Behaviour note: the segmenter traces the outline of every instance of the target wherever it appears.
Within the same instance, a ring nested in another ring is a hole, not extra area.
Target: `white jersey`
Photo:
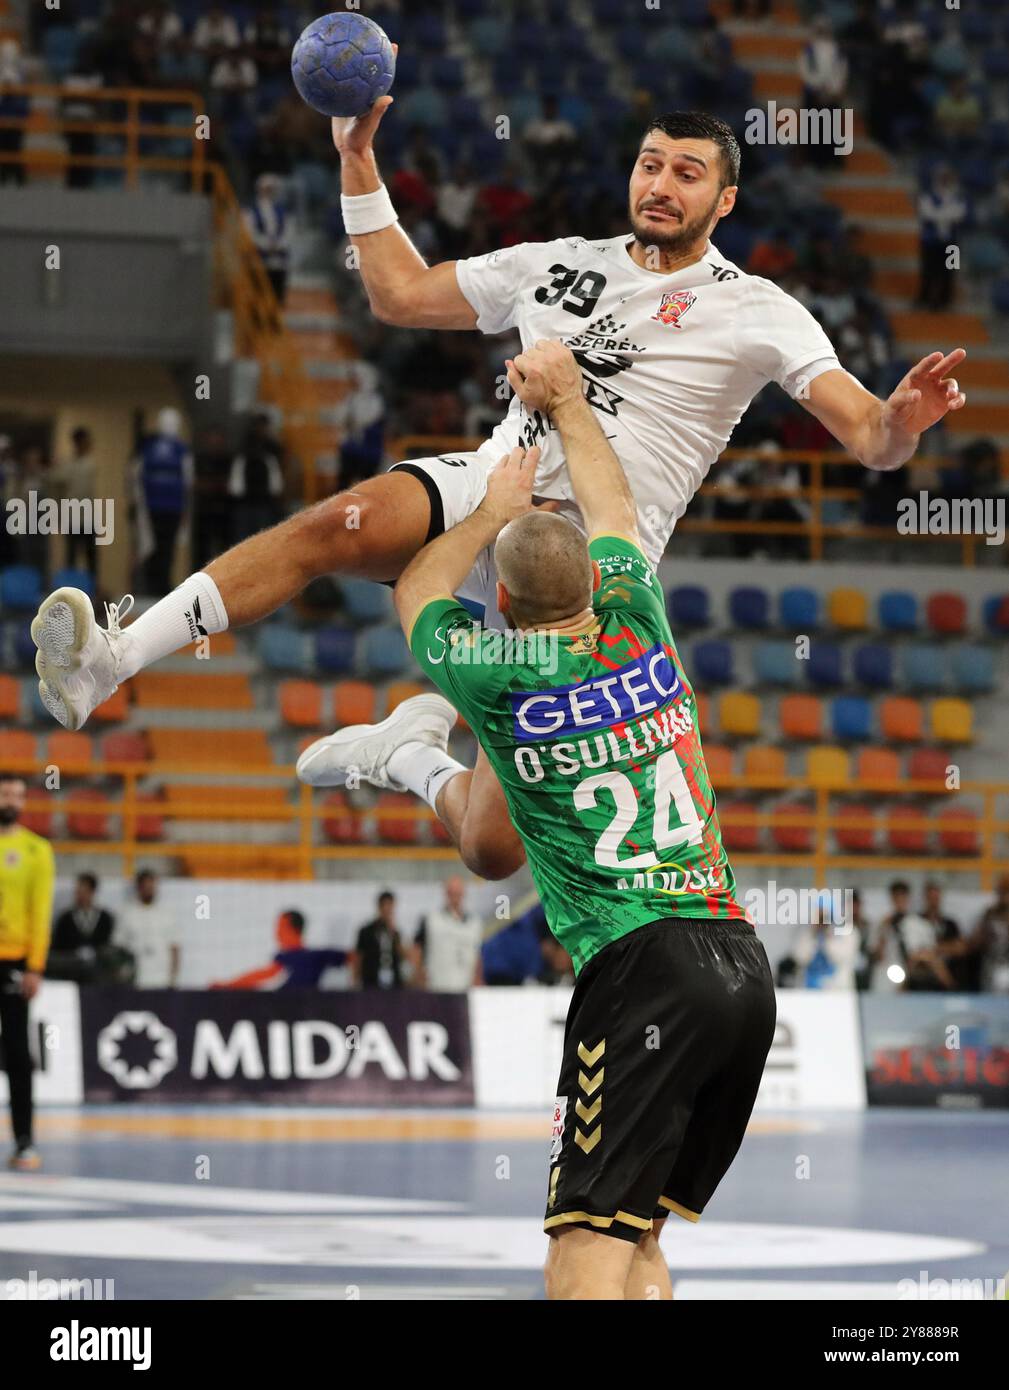
[[[657,564],[674,527],[754,396],[772,380],[794,396],[820,373],[841,367],[828,337],[807,309],[769,280],[747,274],[727,261],[709,242],[702,259],[667,276],[640,268],[628,254],[629,234],[596,242],[577,237],[520,245],[455,263],[459,288],[478,314],[478,328],[489,335],[517,328],[524,348],[543,338],[559,338],[572,349],[582,370],[585,394],[625,470],[638,507],[642,543],[653,564]],[[543,451],[534,489],[538,497],[564,500],[561,512],[579,520],[559,435],[550,420],[513,397],[509,411],[479,455],[498,459],[519,444]]]
[[[437,992],[464,992],[472,986],[482,941],[482,926],[479,918],[468,914],[460,918],[447,910],[436,910],[426,916],[416,938],[423,948],[428,989]]]
[[[134,901],[122,913],[117,926],[114,942],[132,953],[136,961],[135,987],[139,989],[164,989],[170,986],[172,947],[179,945],[179,934],[172,912],[158,905]]]

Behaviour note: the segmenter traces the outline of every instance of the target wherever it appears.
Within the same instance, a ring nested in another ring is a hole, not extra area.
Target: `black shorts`
[[[573,1224],[637,1242],[655,1219],[675,1213],[696,1222],[736,1155],[750,1117],[777,1020],[774,987],[766,954],[752,927],[743,922],[669,918],[639,928],[600,951],[579,974],[568,1014],[554,1125],[545,1230],[553,1235]]]

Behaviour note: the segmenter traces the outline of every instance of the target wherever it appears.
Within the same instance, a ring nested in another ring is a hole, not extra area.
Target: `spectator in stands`
[[[920,276],[918,303],[920,307],[936,310],[948,309],[953,301],[955,271],[947,265],[948,247],[957,244],[968,210],[957,175],[949,165],[940,165],[934,170],[929,186],[921,194],[918,201],[920,232]]]
[[[249,971],[230,980],[210,983],[209,989],[317,989],[326,971],[342,967],[348,959],[348,952],[331,948],[309,948],[304,945],[305,917],[300,911],[289,909],[279,915],[274,929],[278,949],[269,965]]]
[[[111,913],[95,904],[98,882],[94,874],[85,871],[77,876],[72,905],[57,916],[54,926],[46,972],[50,978],[71,980],[84,984],[111,982],[103,978],[103,958],[112,942],[115,920]]]
[[[227,121],[234,121],[251,114],[251,98],[257,84],[258,76],[255,64],[248,54],[238,48],[224,52],[214,63],[210,73],[209,83],[212,94],[212,108],[217,116]]]
[[[856,83],[863,83],[882,47],[882,38],[875,0],[858,0],[855,13],[841,31],[840,37],[852,80]]]
[[[941,141],[953,150],[960,146],[963,141],[972,139],[977,133],[983,118],[982,108],[977,96],[970,88],[966,77],[959,77],[952,82],[939,98],[934,109],[934,122],[936,131]]]
[[[232,536],[232,509],[227,492],[235,455],[229,446],[226,432],[216,425],[205,431],[194,461],[194,563],[201,567],[230,547]]]
[[[440,184],[437,191],[437,228],[443,244],[445,254],[451,258],[460,254],[465,245],[471,216],[477,196],[477,186],[468,162],[458,159],[449,178]]]
[[[521,221],[532,205],[532,197],[517,185],[518,172],[514,164],[508,163],[501,170],[496,179],[483,187],[478,196],[478,205],[486,211],[490,220],[492,233],[500,246],[514,245],[521,240]]]
[[[159,412],[155,432],[143,441],[135,467],[139,491],[138,526],[140,550],[139,558],[146,559],[146,584],[149,592],[160,593],[171,587],[171,577],[176,546],[188,518],[193,480],[193,459],[188,447],[181,438],[181,416],[174,408],[166,408]]]
[[[119,941],[136,959],[135,987],[139,989],[163,989],[176,987],[180,972],[182,955],[179,930],[173,913],[158,903],[158,882],[154,871],[144,868],[135,875],[133,898],[122,913]]]
[[[76,66],[63,80],[63,88],[66,94],[61,105],[61,117],[68,122],[95,122],[98,118],[100,104],[89,98],[88,94],[97,91],[102,85],[102,74],[96,70],[90,46],[83,46],[78,50]],[[95,169],[76,160],[95,156],[98,137],[90,130],[65,130],[65,137],[70,158],[66,171],[66,187],[71,188],[87,188],[93,185]]]
[[[781,495],[758,503],[756,509],[756,519],[763,524],[790,525],[809,522],[812,506],[802,493],[807,484],[808,465],[780,459],[781,447],[774,439],[766,439],[757,446],[756,456],[760,466],[755,482],[761,487],[778,489]],[[765,553],[776,558],[806,554],[808,547],[807,539],[797,533],[779,532],[760,536],[760,546]]]
[[[949,987],[959,991],[966,991],[972,989],[972,959],[962,951],[963,938],[958,923],[943,911],[941,886],[932,879],[924,884],[922,917],[934,928],[938,953],[946,963],[951,979]]]
[[[787,230],[781,227],[775,227],[755,242],[746,266],[747,273],[776,281],[796,267],[796,254],[789,240]]]
[[[228,483],[228,494],[233,504],[233,534],[235,543],[276,523],[281,518],[284,487],[282,448],[272,434],[270,417],[261,411],[255,415],[250,424],[243,449],[234,459]]]
[[[760,457],[755,453],[746,453],[740,457],[721,461],[710,479],[714,497],[712,515],[715,521],[730,523],[750,522],[755,519],[757,505],[747,490],[767,485]],[[732,532],[711,537],[712,549],[722,550],[736,558],[748,558],[760,544],[760,537],[742,532]],[[743,448],[741,441],[735,447]]]
[[[834,35],[829,18],[818,16],[811,23],[809,40],[802,49],[799,60],[799,73],[804,86],[803,103],[805,107],[817,109],[838,107],[843,104],[848,81],[848,63]],[[810,146],[807,152],[812,162],[819,166],[831,164],[835,158],[833,146],[824,144]]]
[[[236,20],[219,5],[214,5],[207,13],[198,19],[193,29],[192,40],[193,47],[204,54],[210,63],[231,50],[239,48],[241,44],[241,37]]]
[[[51,496],[54,490],[52,473],[41,447],[29,443],[21,449],[17,457],[14,484],[11,495],[21,500],[30,510],[32,492],[40,498]],[[48,535],[27,533],[16,537],[14,547],[18,563],[35,567],[46,577],[49,573],[53,538]]]
[[[95,458],[91,433],[84,426],[78,426],[72,431],[70,453],[59,461],[53,471],[53,482],[60,497],[74,499],[94,499],[97,495],[97,462]],[[71,535],[67,537],[67,562],[94,574],[96,552],[92,537],[83,534]]]
[[[0,120],[24,119],[30,110],[27,96],[5,90],[5,88],[25,82],[25,74],[19,42],[15,38],[8,36],[0,40]],[[7,182],[22,184],[26,178],[20,159],[24,138],[24,130],[1,128],[0,133],[0,156],[18,156],[11,163],[5,158],[0,161],[0,184]]]
[[[159,49],[184,37],[184,28],[180,16],[169,8],[165,0],[146,0],[136,18],[136,28],[155,42]]]
[[[399,930],[396,925],[395,896],[390,890],[382,890],[377,899],[378,916],[360,929],[351,959],[351,969],[355,986],[364,989],[398,989],[403,987],[403,975],[404,951]]]
[[[892,910],[880,924],[871,954],[873,964],[872,989],[893,991],[902,988],[917,990],[950,989],[953,977],[937,949],[936,929],[933,924],[910,910],[910,887],[904,880],[892,882],[889,888]]]
[[[260,72],[269,76],[286,71],[290,63],[291,33],[276,13],[269,6],[260,6],[253,20],[246,25],[244,39],[251,56]]]
[[[380,472],[384,456],[385,404],[380,387],[380,373],[373,363],[362,360],[353,365],[354,388],[339,406],[337,422],[341,431],[339,484],[343,488]]]
[[[977,956],[980,966],[980,986],[983,991],[1001,994],[1009,994],[1009,875],[1003,875],[997,882],[995,900],[983,913],[968,943],[967,949],[969,953]]]
[[[812,911],[810,924],[801,924],[796,928],[790,953],[798,969],[798,986],[809,989],[853,990],[860,949],[860,938],[852,923],[833,921],[831,896],[825,893],[820,902]]]
[[[858,889],[851,889],[850,894],[851,912],[845,923],[856,933],[858,950],[855,965],[855,988],[860,991],[869,989],[871,974],[871,947],[872,927],[865,913],[861,894]]]
[[[265,270],[280,304],[284,305],[294,231],[294,221],[283,193],[283,182],[276,174],[264,173],[256,180],[254,200],[242,213],[247,229],[261,256]]]
[[[466,884],[460,875],[453,875],[444,883],[444,905],[423,917],[414,938],[414,955],[415,983],[434,992],[462,992],[483,983],[481,964],[482,925],[478,915],[465,911]]]
[[[549,94],[542,98],[540,116],[528,122],[522,132],[522,140],[541,178],[549,179],[574,150],[577,143],[577,131],[571,123],[560,116],[557,95]]]
[[[545,914],[541,904],[537,902],[517,918],[485,941],[482,950],[482,964],[484,983],[489,986],[518,986],[532,981],[548,985],[566,983],[573,978],[573,967],[568,953],[561,947],[547,927]]]

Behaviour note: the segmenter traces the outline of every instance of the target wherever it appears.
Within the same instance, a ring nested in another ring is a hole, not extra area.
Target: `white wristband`
[[[342,213],[347,234],[352,236],[365,234],[379,231],[394,224],[399,220],[385,185],[381,184],[376,191],[361,195],[341,195]]]

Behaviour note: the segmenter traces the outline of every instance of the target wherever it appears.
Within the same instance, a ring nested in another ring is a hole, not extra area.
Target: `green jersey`
[[[552,931],[571,956],[577,973],[599,949],[641,926],[666,917],[747,918],[734,896],[734,878],[723,847],[698,731],[696,701],[676,652],[658,580],[641,550],[625,537],[599,536],[589,546],[603,579],[593,598],[593,621],[576,634],[500,632],[484,628],[454,598],[434,598],[418,615],[409,638],[417,662],[471,725],[500,781]]]

